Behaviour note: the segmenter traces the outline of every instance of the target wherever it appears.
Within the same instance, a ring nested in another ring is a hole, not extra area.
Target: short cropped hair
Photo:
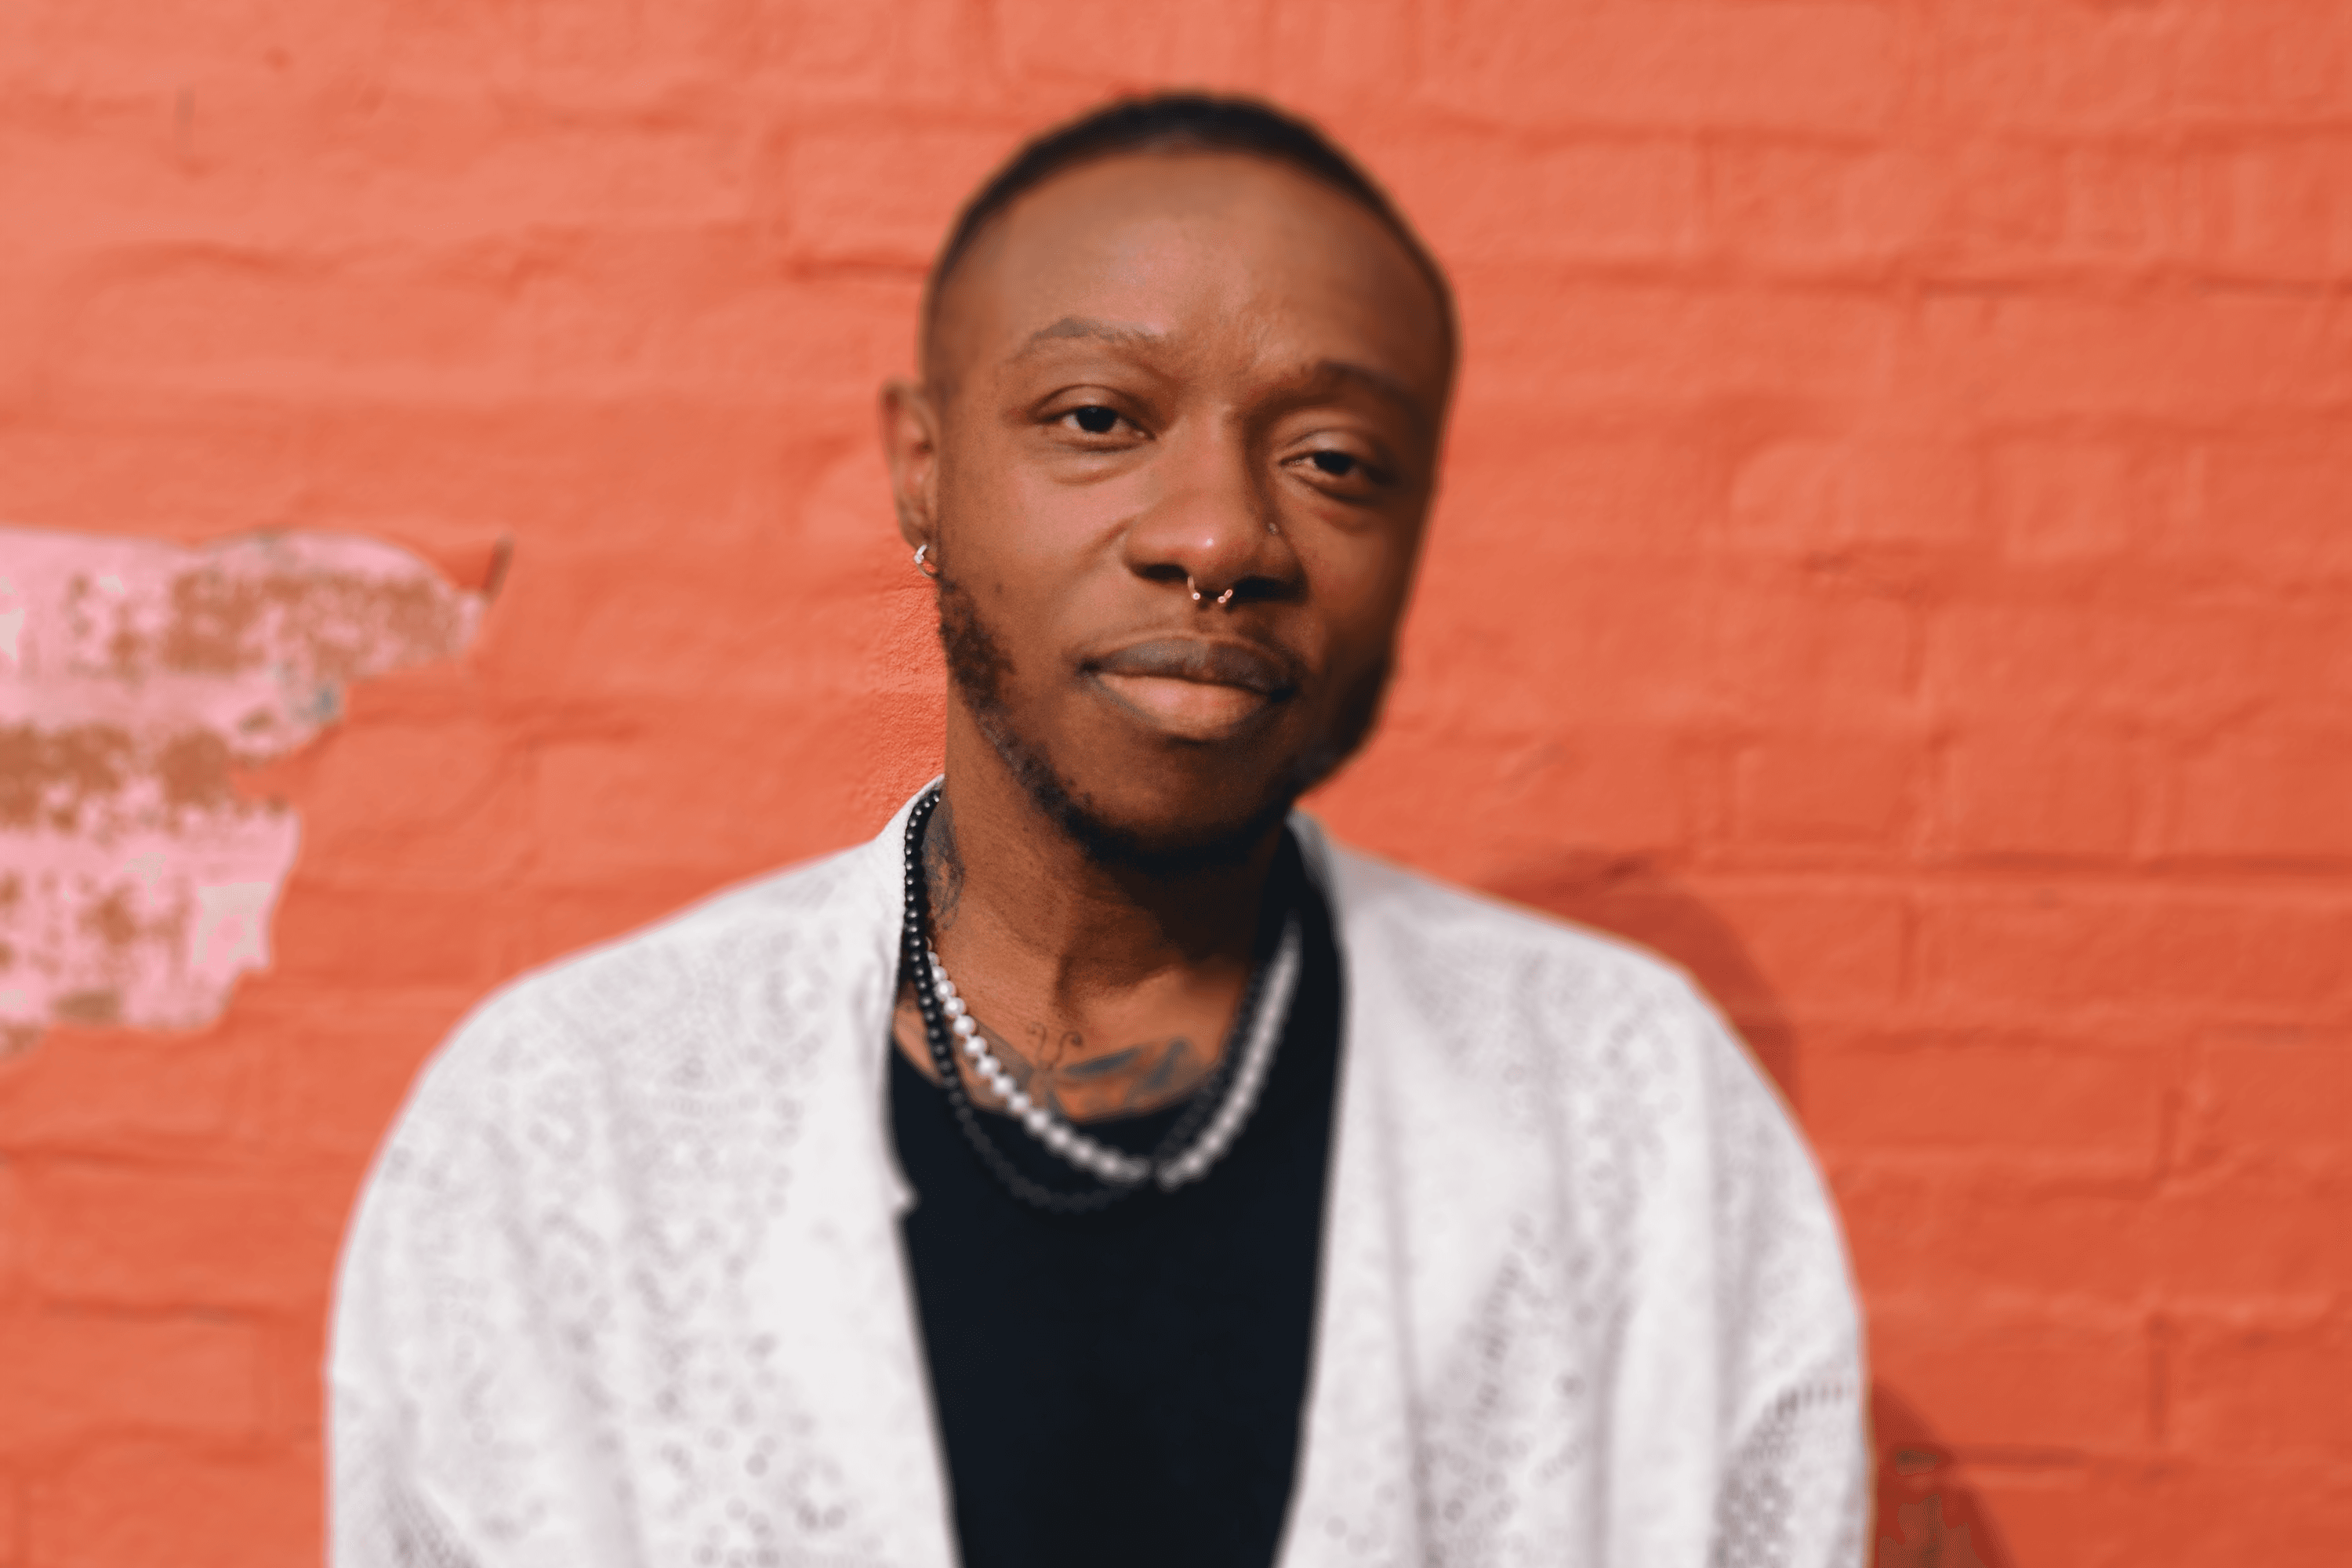
[[[946,282],[992,220],[1019,197],[1061,173],[1103,159],[1145,152],[1234,153],[1284,163],[1351,199],[1381,222],[1398,240],[1435,292],[1449,360],[1457,339],[1453,294],[1446,276],[1388,197],[1356,163],[1310,123],[1255,99],[1185,92],[1170,92],[1118,100],[1038,135],[1018,150],[965,204],[932,266],[925,288],[921,321],[926,360],[935,337],[937,310]]]

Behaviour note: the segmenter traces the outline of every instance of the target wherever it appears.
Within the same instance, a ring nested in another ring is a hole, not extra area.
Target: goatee
[[[1349,689],[1334,731],[1299,758],[1274,791],[1240,823],[1224,825],[1200,837],[1176,840],[1148,839],[1112,822],[1047,759],[1044,748],[1019,731],[1004,691],[1013,673],[1012,661],[971,595],[945,570],[937,579],[940,636],[949,674],[974,722],[1035,806],[1099,866],[1165,878],[1232,866],[1246,858],[1287,816],[1298,795],[1335,770],[1361,742],[1377,716],[1390,666],[1386,658]]]

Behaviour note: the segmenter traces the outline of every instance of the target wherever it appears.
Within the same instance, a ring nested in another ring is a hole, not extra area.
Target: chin
[[[1048,714],[1045,724],[1024,725],[1003,706],[971,710],[980,729],[1036,806],[1100,864],[1165,876],[1234,865],[1259,849],[1305,791],[1326,778],[1360,747],[1375,721],[1388,671],[1386,661],[1347,688],[1334,712],[1293,711],[1253,734],[1220,743],[1184,743],[1145,733],[1084,701]]]
[[[1101,751],[1090,749],[1085,761],[1063,768],[1040,758],[1033,764],[1014,763],[1016,773],[1034,802],[1094,858],[1104,864],[1163,875],[1215,868],[1246,859],[1286,816],[1298,793],[1281,773],[1267,779],[1260,767],[1203,768],[1163,759],[1140,759],[1119,766]]]

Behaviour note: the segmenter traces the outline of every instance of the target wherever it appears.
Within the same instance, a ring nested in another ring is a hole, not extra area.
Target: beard
[[[1108,868],[1166,878],[1233,866],[1245,859],[1288,815],[1298,796],[1335,771],[1362,743],[1377,718],[1393,661],[1388,653],[1347,689],[1333,727],[1279,773],[1269,794],[1239,822],[1209,826],[1196,835],[1146,836],[1113,822],[1051,762],[1044,746],[1020,730],[1005,693],[1013,673],[1012,661],[971,595],[942,570],[937,581],[940,636],[950,679],[980,731],[1035,806],[1093,861]]]

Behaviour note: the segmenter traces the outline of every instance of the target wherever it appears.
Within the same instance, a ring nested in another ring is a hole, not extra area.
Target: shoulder
[[[539,1196],[572,1203],[586,1181],[640,1165],[647,1152],[687,1143],[782,1146],[812,1062],[838,1031],[825,1027],[855,977],[880,967],[891,926],[866,910],[874,896],[868,846],[775,873],[719,894],[638,931],[566,957],[509,982],[476,1007],[428,1059],[379,1153],[363,1197],[362,1216],[390,1222],[389,1210],[445,1206],[464,1190],[468,1203],[516,1204]]]
[[[396,1492],[404,1529],[425,1502],[467,1528],[548,1543],[532,1561],[582,1561],[598,1516],[582,1513],[579,1483],[544,1462],[547,1452],[576,1452],[583,1411],[604,1411],[619,1432],[675,1432],[705,1419],[678,1380],[641,1362],[648,1344],[737,1345],[733,1305],[780,1236],[844,1205],[802,1200],[808,1184],[845,1161],[811,1147],[816,1108],[855,1065],[845,1045],[856,995],[887,984],[889,866],[877,885],[870,846],[730,889],[645,929],[522,976],[490,997],[444,1043],[415,1086],[362,1189],[338,1269],[328,1367],[333,1409],[338,1528]]]
[[[1561,1159],[1589,1175],[1606,1171],[1620,1195],[1712,1211],[1737,1228],[1775,1213],[1811,1226],[1828,1221],[1827,1197],[1792,1113],[1734,1030],[1685,972],[1636,944],[1343,849],[1325,849],[1353,994],[1365,1008],[1350,1043],[1377,1057],[1381,1075],[1400,1087],[1401,1116],[1434,1146],[1487,1142],[1547,1164]]]
[[[1538,956],[1665,984],[1687,984],[1680,972],[1650,952],[1622,939],[1449,882],[1324,838],[1318,847],[1338,900],[1359,923],[1422,946],[1475,943],[1514,958]]]
[[[1633,942],[1452,884],[1354,850],[1328,845],[1321,850],[1351,963],[1376,967],[1392,1000],[1408,1007],[1423,1028],[1448,1037],[1483,1034],[1544,1051],[1632,1030],[1664,1045],[1730,1038],[1717,1013],[1691,978],[1677,966]]]
[[[565,957],[509,983],[487,1001],[457,1039],[481,1029],[555,1025],[591,1039],[635,1030],[666,1016],[697,1013],[710,1005],[712,987],[723,988],[755,967],[780,961],[796,968],[825,956],[861,928],[852,911],[869,878],[860,876],[868,848],[861,847],[766,876],[722,891],[636,931]]]
[[[433,1071],[462,1073],[505,1060],[537,1045],[560,1044],[562,1053],[583,1061],[604,1051],[625,1048],[641,1068],[647,1049],[681,1029],[706,1037],[741,1021],[743,1009],[775,1000],[774,991],[814,973],[835,972],[857,937],[871,939],[872,921],[856,919],[863,882],[860,850],[845,851],[729,889],[643,928],[585,949],[514,979],[489,996],[453,1035],[433,1064]]]
[[[870,846],[770,876],[719,894],[674,916],[516,979],[488,998],[445,1040],[418,1078],[372,1165],[346,1238],[338,1289],[336,1364],[356,1368],[367,1354],[446,1320],[524,1321],[547,1269],[566,1269],[569,1288],[627,1267],[645,1236],[688,1221],[724,1256],[738,1256],[777,1208],[779,1191],[800,1163],[813,1100],[839,1072],[844,1016],[860,976],[879,976],[892,927],[875,918]]]
[[[1832,1359],[1850,1355],[1857,1330],[1842,1238],[1828,1192],[1791,1110],[1717,1010],[1683,971],[1634,944],[1341,849],[1327,859],[1354,995],[1370,1015],[1351,1028],[1350,1046],[1374,1056],[1393,1134],[1458,1192],[1464,1172],[1478,1171],[1487,1191],[1532,1191],[1611,1259],[1608,1274],[1666,1298],[1705,1288],[1745,1302],[1743,1357],[1800,1359],[1820,1340]]]

